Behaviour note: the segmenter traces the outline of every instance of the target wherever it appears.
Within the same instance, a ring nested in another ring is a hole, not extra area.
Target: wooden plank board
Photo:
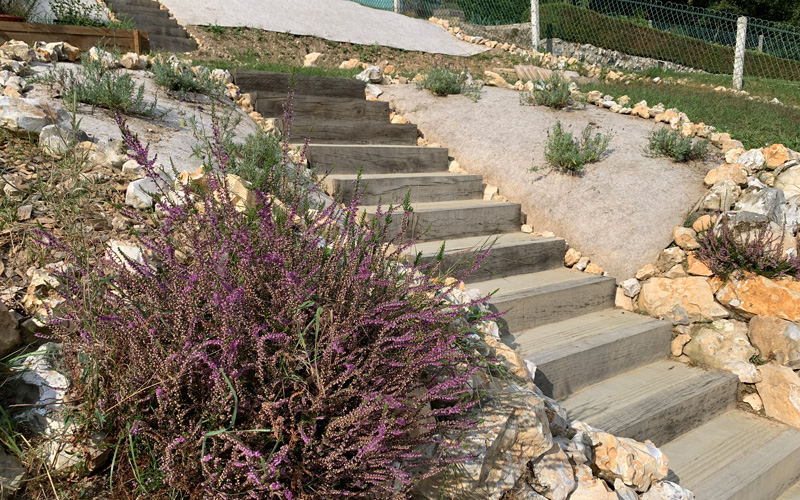
[[[432,172],[446,172],[448,168],[448,150],[444,148],[437,148],[398,146],[368,146],[311,144],[308,153],[309,162],[322,168],[338,174],[354,174],[361,170],[364,174]]]
[[[361,122],[341,120],[328,120],[306,119],[301,118],[295,120],[292,125],[291,136],[294,141],[299,141],[309,137],[312,143],[321,144],[372,144],[395,145],[415,145],[417,141],[417,126],[412,124],[397,124],[373,122]],[[283,130],[283,123],[279,123],[279,127]]]
[[[138,53],[149,52],[149,37],[146,31],[89,27],[32,23],[0,22],[0,44],[10,40],[20,40],[32,45],[36,41],[53,42],[65,41],[86,51],[99,44],[110,47],[116,46],[120,51],[134,51]]]
[[[322,119],[333,119],[359,121],[379,121],[388,122],[390,115],[389,102],[367,101],[362,98],[358,99],[303,95],[295,95],[293,101],[293,109],[295,117],[312,117]],[[250,93],[256,111],[268,118],[279,118],[283,116],[283,106],[287,100],[287,93],[255,91]]]
[[[298,74],[292,75],[284,73],[267,72],[263,71],[242,69],[235,69],[231,71],[235,83],[243,93],[258,91],[281,93],[288,93],[292,79],[294,83],[293,89],[296,95],[310,95],[359,99],[365,99],[364,88],[364,83],[354,79],[324,77]]]

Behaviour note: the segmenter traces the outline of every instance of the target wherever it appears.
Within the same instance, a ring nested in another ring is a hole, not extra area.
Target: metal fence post
[[[402,0],[394,0],[393,5],[393,9],[395,13],[399,13],[400,11],[400,1]]]
[[[533,49],[538,51],[538,48],[540,40],[539,10],[539,0],[531,0],[531,27],[532,35],[531,42],[532,40]]]
[[[733,86],[735,90],[742,90],[744,66],[745,58],[747,21],[747,17],[742,16],[738,18],[737,25],[737,30],[734,65],[733,76]]]

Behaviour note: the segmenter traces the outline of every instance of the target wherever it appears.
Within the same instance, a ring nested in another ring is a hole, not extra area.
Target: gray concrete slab
[[[241,26],[297,35],[311,35],[335,41],[370,45],[374,44],[406,50],[460,56],[468,56],[484,52],[488,48],[460,41],[451,35],[442,27],[425,20],[416,19],[386,11],[369,8],[347,0],[160,0],[182,25],[217,25],[231,27]]]

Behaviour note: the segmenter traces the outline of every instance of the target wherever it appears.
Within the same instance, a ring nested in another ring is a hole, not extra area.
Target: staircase
[[[298,75],[295,87],[295,137],[311,134],[308,161],[332,172],[326,179],[328,189],[349,201],[354,197],[357,173],[361,170],[363,209],[371,215],[378,205],[399,204],[409,191],[414,208],[411,229],[418,241],[410,253],[421,253],[423,261],[434,258],[444,242],[448,262],[458,266],[460,253],[495,242],[481,269],[469,278],[469,286],[493,295],[490,308],[506,312],[501,325],[504,341],[537,367],[536,386],[566,407],[571,416],[614,434],[654,442],[670,457],[670,479],[695,492],[698,500],[800,500],[800,486],[790,487],[800,479],[800,431],[735,409],[738,379],[730,374],[694,368],[667,359],[671,338],[671,325],[648,317],[614,309],[615,279],[564,269],[565,240],[536,237],[520,232],[521,205],[482,200],[483,186],[480,176],[449,174],[447,149],[416,147],[416,128],[388,123],[389,103],[364,101],[363,86],[357,82]],[[236,69],[233,77],[243,92],[251,92],[256,110],[266,117],[281,117],[288,77]]]
[[[197,49],[197,44],[179,24],[172,18],[167,10],[162,10],[159,2],[152,0],[115,0],[107,2],[112,12],[121,17],[126,17],[132,20],[138,29],[149,32],[150,48],[176,53],[189,52]]]

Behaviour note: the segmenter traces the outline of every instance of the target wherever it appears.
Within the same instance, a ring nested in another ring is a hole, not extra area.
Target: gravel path
[[[466,171],[484,175],[484,181],[500,187],[500,192],[511,201],[520,203],[535,231],[549,230],[562,237],[618,279],[626,279],[646,264],[654,262],[659,252],[669,244],[674,226],[683,224],[686,214],[704,193],[703,179],[711,164],[676,164],[664,159],[646,157],[643,152],[648,134],[658,126],[651,122],[590,107],[586,110],[557,112],[545,107],[520,106],[517,92],[494,88],[485,89],[481,100],[476,104],[462,95],[438,98],[411,85],[382,86],[384,93],[381,99],[390,101],[396,110],[419,127],[427,139],[447,147]],[[583,177],[575,177],[548,170],[529,172],[530,167],[544,164],[544,152],[548,130],[559,119],[567,129],[579,134],[588,122],[596,123],[604,133],[614,133],[609,157],[587,168]]]
[[[297,35],[311,35],[335,41],[369,45],[374,44],[407,50],[458,56],[468,56],[483,52],[486,48],[457,40],[439,25],[386,11],[369,8],[347,0],[160,0],[182,25],[217,25],[229,27],[247,27]]]

